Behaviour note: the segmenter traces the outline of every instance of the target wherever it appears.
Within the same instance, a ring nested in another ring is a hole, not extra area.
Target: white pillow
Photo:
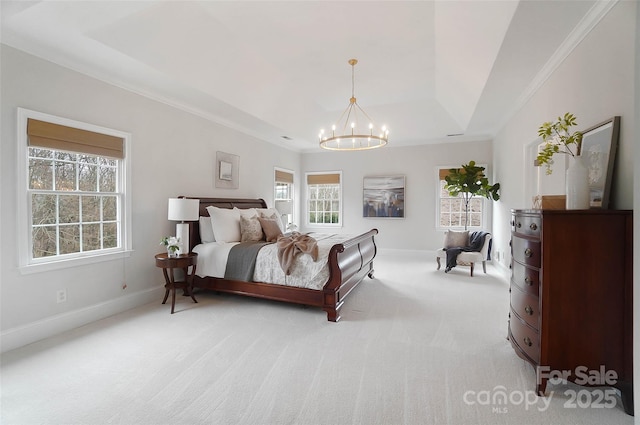
[[[215,238],[213,232],[212,221],[210,217],[200,216],[199,219],[200,238],[202,243],[215,242]]]
[[[240,242],[241,238],[240,225],[240,215],[238,210],[221,208],[210,206],[206,208],[211,218],[214,236],[216,241],[221,242]]]

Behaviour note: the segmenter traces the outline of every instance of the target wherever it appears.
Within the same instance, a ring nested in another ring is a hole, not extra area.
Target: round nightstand
[[[165,286],[166,292],[162,304],[165,304],[170,291],[172,292],[171,314],[174,314],[175,298],[175,293],[177,289],[183,289],[186,294],[190,295],[194,302],[198,303],[193,294],[193,279],[195,274],[198,254],[194,253],[183,254],[176,257],[168,257],[168,253],[155,254],[156,266],[162,268],[166,283]],[[174,276],[174,269],[181,269],[184,274],[184,281],[175,281]],[[189,273],[189,267],[191,267],[191,273]]]

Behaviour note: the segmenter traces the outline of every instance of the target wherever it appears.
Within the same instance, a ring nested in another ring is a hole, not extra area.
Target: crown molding
[[[620,0],[597,0],[590,10],[576,26],[549,59],[515,102],[512,112],[505,117],[499,128],[503,128],[510,119],[528,102],[560,65],[582,41],[597,25]]]

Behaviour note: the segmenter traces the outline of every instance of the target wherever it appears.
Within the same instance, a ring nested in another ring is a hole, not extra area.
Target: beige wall
[[[313,154],[304,154],[302,160],[302,169],[306,172],[341,170],[343,174],[343,228],[335,231],[353,234],[373,228],[380,230],[377,239],[379,249],[435,250],[441,247],[444,234],[436,229],[437,172],[438,167],[457,167],[472,160],[479,164],[487,164],[486,175],[491,176],[492,149],[489,141],[441,144],[407,147],[387,147],[370,151],[348,152],[324,152]],[[362,202],[363,198],[363,178],[367,176],[384,176],[405,175],[405,219],[382,218],[363,218]],[[491,201],[486,201],[487,209],[491,211]],[[316,228],[303,228],[303,230],[323,231]],[[491,226],[491,217],[489,213],[487,225]]]
[[[175,223],[167,221],[167,198],[182,195],[233,197],[262,197],[272,206],[274,166],[299,171],[300,155],[259,140],[158,102],[121,89],[2,45],[1,60],[1,183],[0,256],[2,349],[43,337],[148,302],[160,302],[163,279],[160,270],[155,268],[153,255],[161,251],[160,237],[175,233]],[[133,254],[127,259],[40,273],[22,275],[18,269],[15,194],[16,164],[16,107],[20,107],[131,133]],[[240,186],[238,190],[216,189],[213,184],[215,156],[217,150],[240,156]],[[67,289],[67,303],[56,304],[56,291],[63,288]],[[122,283],[127,283],[127,290],[122,290]]]

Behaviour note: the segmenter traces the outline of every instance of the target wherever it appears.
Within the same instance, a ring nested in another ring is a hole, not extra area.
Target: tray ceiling
[[[374,120],[390,127],[389,146],[490,139],[554,68],[609,9],[614,2],[576,1],[303,1],[284,2],[262,1],[46,1],[34,2],[2,0],[2,43],[186,110],[280,146],[299,151],[315,151],[319,128],[329,126],[346,108],[351,92],[351,68],[347,62],[351,57],[360,60],[355,69],[355,94],[359,103]]]

